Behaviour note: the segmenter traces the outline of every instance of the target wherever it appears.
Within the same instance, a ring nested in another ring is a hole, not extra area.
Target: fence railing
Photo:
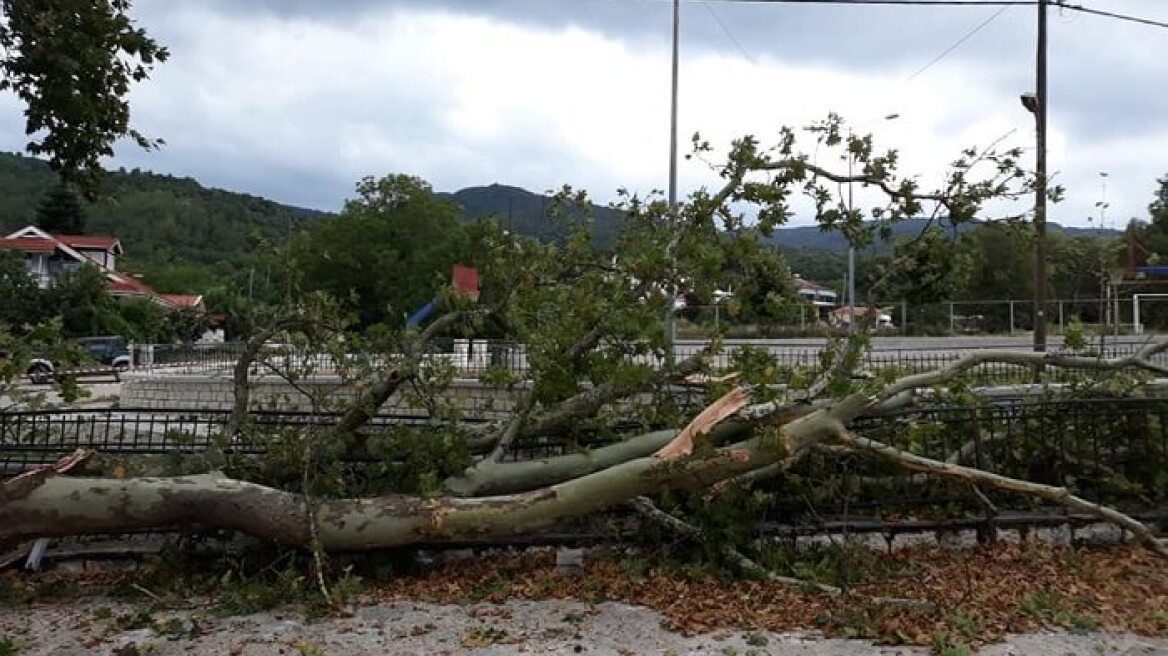
[[[1163,521],[1168,514],[1168,398],[1123,398],[992,402],[976,406],[922,408],[865,416],[851,423],[856,432],[937,460],[950,460],[1009,476],[1067,488],[1092,501],[1113,504],[1133,515]],[[1031,499],[915,475],[868,456],[813,451],[780,477],[759,483],[742,503],[750,504],[760,491],[768,501],[749,513],[758,533],[878,531],[890,536],[901,530],[953,527],[993,532],[1000,526],[1082,522],[1064,509],[1035,504]],[[266,439],[240,439],[225,435],[228,412],[114,409],[98,411],[26,412],[0,414],[0,474],[11,475],[32,466],[50,463],[80,447],[117,455],[198,454],[215,444],[240,455],[259,457],[265,453]],[[588,435],[573,434],[570,444],[563,436],[547,435],[520,439],[510,447],[506,460],[529,460],[552,457],[580,448],[597,447],[642,428],[629,425]],[[321,430],[336,423],[338,415],[288,412],[252,412],[252,431],[285,438],[287,431]],[[426,425],[427,418],[388,415],[375,418],[367,430],[373,435],[402,425]],[[350,459],[343,470],[358,480],[383,464],[366,458]]]
[[[879,333],[886,334],[949,336],[972,335],[1007,335],[1020,334],[1033,330],[1033,299],[998,299],[949,301],[930,303],[911,303],[896,299],[860,299],[856,307],[861,309],[869,304],[880,309],[890,322],[881,324]],[[1105,334],[1139,334],[1139,324],[1159,328],[1168,327],[1168,311],[1162,298],[1140,293],[1142,302],[1129,290],[1120,295],[1104,298],[1069,298],[1048,300],[1045,309],[1050,334],[1062,334],[1073,321]],[[681,331],[687,335],[703,335],[719,329],[727,330],[732,337],[766,337],[795,336],[846,326],[847,319],[837,305],[816,305],[806,302],[789,308],[783,317],[762,320],[732,316],[722,305],[688,306],[679,313],[682,320]],[[1146,286],[1145,291],[1156,291]]]
[[[458,378],[479,378],[493,371],[505,372],[521,379],[529,378],[532,373],[526,346],[520,343],[494,340],[455,339],[432,342],[428,356],[433,361],[450,365]],[[878,344],[864,355],[864,368],[871,372],[893,369],[900,373],[911,373],[943,367],[974,351],[988,349],[1029,352],[1029,344],[986,341],[975,345],[953,344],[944,339],[916,338],[911,348]],[[135,345],[135,370],[160,374],[207,374],[230,375],[243,350],[242,343],[209,345]],[[726,371],[734,368],[736,359],[746,348],[764,352],[788,379],[799,370],[814,375],[820,364],[824,341],[727,340],[718,353],[709,358],[713,371]],[[261,351],[260,357],[283,369],[309,367],[314,374],[333,374],[342,368],[327,355],[276,346]],[[985,385],[1035,382],[1035,371],[1031,366],[1001,363],[982,364],[966,375],[966,380]],[[1129,338],[1096,344],[1080,354],[1091,357],[1112,358],[1133,355],[1144,345],[1145,341]],[[704,340],[679,340],[674,346],[678,360],[703,352],[709,343]],[[1078,374],[1072,370],[1050,368],[1044,372],[1044,380],[1054,382],[1065,381]],[[655,368],[664,366],[663,354],[646,354],[629,359]],[[1155,363],[1168,366],[1168,352],[1152,357]],[[1056,341],[1050,346],[1050,351],[1062,351],[1062,345]],[[269,370],[256,364],[251,371],[261,374]],[[387,362],[399,356],[383,356]]]

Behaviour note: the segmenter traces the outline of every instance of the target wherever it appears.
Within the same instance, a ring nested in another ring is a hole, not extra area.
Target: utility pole
[[[1047,299],[1046,210],[1047,186],[1047,162],[1046,139],[1048,98],[1047,89],[1047,6],[1050,0],[1039,0],[1037,10],[1036,97],[1036,106],[1034,112],[1036,124],[1036,171],[1035,190],[1034,303],[1033,318],[1034,322],[1033,349],[1037,352],[1045,352],[1047,345],[1047,331],[1045,310]]]
[[[673,0],[672,17],[672,73],[671,96],[670,149],[668,192],[669,218],[667,224],[671,231],[667,247],[672,276],[675,269],[677,219],[677,157],[679,62],[679,46],[680,0]],[[671,286],[666,292],[668,296],[665,321],[666,353],[666,367],[672,369],[675,362],[674,316],[677,291],[675,287]]]

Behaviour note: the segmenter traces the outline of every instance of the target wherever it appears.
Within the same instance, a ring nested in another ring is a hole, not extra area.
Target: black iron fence
[[[1165,519],[1168,506],[1168,398],[1101,398],[1083,399],[1000,400],[975,406],[920,408],[860,417],[850,425],[856,432],[918,454],[1044,484],[1065,487],[1090,500],[1112,504],[1141,517]],[[1083,521],[1028,498],[917,475],[864,455],[813,451],[782,476],[759,483],[727,512],[748,512],[761,533],[823,531],[881,531],[890,535],[913,527],[994,529],[1008,524],[1035,525]],[[80,447],[120,455],[198,454],[215,444],[242,455],[263,456],[272,436],[291,431],[317,431],[336,424],[339,415],[290,412],[255,412],[250,415],[253,430],[269,439],[244,439],[226,434],[229,412],[205,411],[111,409],[0,413],[0,474],[12,475],[29,467],[53,462]],[[525,460],[552,457],[576,449],[598,447],[646,427],[629,424],[565,437],[548,435],[517,440],[506,459]],[[426,425],[430,420],[413,416],[382,415],[373,420],[367,430],[372,434],[405,425]],[[345,469],[358,479],[372,462],[366,458],[349,461]],[[759,491],[767,500],[754,508]]]
[[[906,410],[861,417],[850,426],[858,433],[932,459],[975,467],[1010,477],[1068,489],[1089,500],[1139,510],[1168,507],[1168,398],[1100,398],[1096,399],[1012,400],[969,407],[947,407]],[[992,516],[1004,510],[1030,509],[1034,501],[1014,495],[895,470],[869,456],[813,453],[794,468],[794,480],[834,482],[799,491],[790,478],[777,482],[772,491],[785,500],[772,508],[772,520],[793,523],[820,522],[824,516],[870,517]]]

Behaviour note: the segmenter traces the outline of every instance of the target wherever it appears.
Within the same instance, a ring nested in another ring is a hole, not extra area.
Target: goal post
[[[1168,299],[1168,293],[1143,293],[1132,295],[1133,303],[1133,329],[1135,334],[1139,335],[1143,334],[1143,326],[1141,322],[1141,316],[1140,307],[1141,299]]]

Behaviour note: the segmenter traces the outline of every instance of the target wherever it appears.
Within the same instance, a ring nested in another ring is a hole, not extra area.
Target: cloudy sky
[[[543,191],[567,183],[588,189],[597,200],[610,201],[621,186],[640,192],[664,188],[667,182],[670,2],[656,0],[136,0],[133,15],[173,52],[170,60],[132,94],[135,127],[168,143],[161,152],[144,153],[124,145],[110,164],[194,177],[206,184],[261,195],[287,203],[334,211],[361,176],[403,172],[425,177],[440,191],[498,182]],[[1033,143],[1033,120],[1018,103],[1018,94],[1033,88],[1035,10],[1031,7],[867,7],[688,0],[683,3],[680,131],[683,141],[696,130],[717,144],[747,133],[766,141],[782,125],[802,126],[834,110],[901,153],[905,171],[933,181],[962,147],[1005,140],[1025,147]],[[1156,179],[1168,172],[1168,30],[1052,9],[1050,62],[1050,166],[1068,199],[1053,209],[1053,220],[1074,225],[1097,225],[1106,171],[1107,226],[1145,215]],[[23,145],[20,107],[6,96],[0,100],[0,149],[17,150]],[[1168,1],[1084,0],[1088,6],[1168,20]],[[682,191],[716,181],[696,160],[681,163]]]

